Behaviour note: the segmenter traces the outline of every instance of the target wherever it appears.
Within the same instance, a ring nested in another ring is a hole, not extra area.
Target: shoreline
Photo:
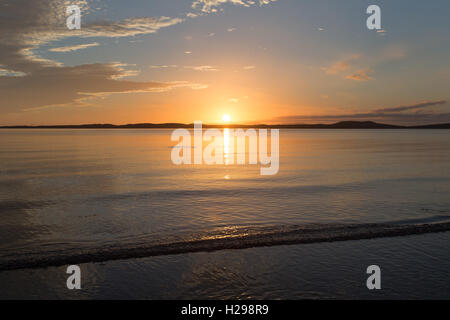
[[[0,283],[2,287],[0,299],[122,299],[179,300],[217,299],[224,300],[333,299],[450,299],[448,284],[450,280],[450,261],[447,256],[450,246],[450,233],[438,233],[408,237],[388,238],[330,243],[252,248],[241,250],[190,253],[172,256],[164,256],[81,264],[81,290],[66,290],[67,277],[66,266],[0,272]],[[375,292],[366,289],[366,268],[373,264],[380,265],[382,272],[382,290]],[[435,260],[441,263],[430,263]]]
[[[81,248],[77,247],[58,250],[51,250],[34,254],[27,254],[25,258],[14,258],[0,261],[0,272],[23,269],[34,269],[84,263],[92,263],[131,259],[184,254],[191,253],[220,251],[232,249],[237,250],[252,248],[321,243],[327,243],[372,239],[400,237],[433,233],[441,233],[450,231],[450,222],[439,222],[437,223],[415,224],[335,224],[325,225],[315,224],[300,226],[283,226],[267,228],[243,228],[231,234],[205,234],[192,238],[163,243],[156,243],[140,238],[138,242],[134,241],[100,247]]]

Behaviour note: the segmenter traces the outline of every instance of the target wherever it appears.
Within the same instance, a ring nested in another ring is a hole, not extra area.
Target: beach
[[[85,264],[81,264],[82,290],[69,291],[66,287],[66,267],[54,267],[41,269],[0,272],[1,299],[155,299],[159,300],[184,299],[243,299],[401,299],[450,299],[450,291],[448,284],[450,277],[450,260],[448,254],[450,247],[450,233],[439,234],[318,244],[282,246],[166,256]],[[366,286],[366,267],[374,263],[378,264],[382,271],[382,290],[369,291]]]

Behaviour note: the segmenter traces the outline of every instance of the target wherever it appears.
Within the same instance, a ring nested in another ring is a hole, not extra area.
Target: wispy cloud
[[[218,71],[218,69],[214,67],[206,65],[201,65],[203,66],[187,66],[183,67],[186,69],[190,69],[195,71],[208,72],[213,72]]]
[[[154,65],[150,66],[150,68],[155,69],[162,69],[173,68],[177,68],[177,65]]]
[[[411,105],[400,106],[388,108],[383,108],[377,109],[373,112],[378,113],[385,113],[398,112],[405,111],[422,109],[446,104],[448,102],[445,100],[439,100],[437,101],[431,101],[419,103]]]
[[[341,72],[349,69],[355,62],[356,61],[360,59],[360,55],[358,54],[354,54],[349,57],[342,60],[337,61],[330,66],[328,67],[324,67],[323,70],[328,74],[337,74]]]
[[[245,100],[249,98],[248,96],[244,96],[240,97],[234,97],[230,98],[227,100],[228,102],[236,104],[243,100]]]
[[[408,105],[385,108],[378,108],[368,112],[362,113],[322,114],[324,115],[298,115],[277,117],[272,120],[273,122],[290,123],[315,122],[327,122],[351,120],[356,120],[365,121],[370,120],[377,121],[392,122],[402,124],[415,124],[438,123],[450,122],[450,112],[439,112],[425,111],[423,110],[431,107],[440,106],[448,104],[448,100],[438,100],[436,101],[429,101]],[[406,112],[408,111],[417,111],[415,112]]]
[[[198,14],[197,14],[190,12],[185,15],[190,18],[194,18],[198,17]]]
[[[329,67],[325,67],[324,70],[327,74],[336,74],[342,71],[344,71],[350,68],[350,64],[348,62],[344,61],[338,61]]]
[[[345,79],[348,79],[358,81],[365,81],[373,79],[371,75],[374,71],[370,68],[362,68],[355,70],[359,61],[361,57],[359,54],[354,54],[349,57],[345,59],[337,61],[328,67],[322,68],[327,74],[331,75],[335,75],[350,72],[350,74],[345,75]]]
[[[81,50],[86,48],[99,46],[99,44],[98,42],[94,42],[94,43],[83,44],[70,46],[60,47],[52,48],[47,51],[63,53]]]
[[[380,29],[382,30],[377,30],[376,33],[381,36],[385,36],[387,33],[388,32],[384,29]]]
[[[209,13],[213,12],[213,13],[218,11],[218,7],[228,3],[230,4],[243,6],[245,7],[249,7],[253,5],[259,4],[261,6],[265,5],[278,0],[195,0],[192,4],[192,8],[197,9],[204,13]]]
[[[26,74],[22,72],[19,72],[11,70],[0,68],[0,77],[18,77],[25,76]]]
[[[370,75],[374,71],[371,69],[361,69],[351,74],[346,76],[346,80],[347,79],[358,81],[365,81],[373,79]]]

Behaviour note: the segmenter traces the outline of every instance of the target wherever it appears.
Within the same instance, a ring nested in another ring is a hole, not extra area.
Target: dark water
[[[359,239],[397,236],[394,241],[396,249],[402,244],[418,239],[442,239],[448,233],[434,234],[446,230],[450,216],[450,131],[442,130],[290,130],[280,132],[280,170],[278,176],[259,176],[259,166],[174,166],[170,159],[171,146],[170,130],[0,130],[0,270],[0,284],[8,277],[18,288],[37,270],[56,275],[62,268],[4,271],[10,269],[83,263],[90,276],[116,268],[114,275],[130,272],[135,264],[175,259],[185,260],[194,257],[223,256],[220,252],[163,257],[168,254],[296,243],[353,240],[336,244],[337,248],[347,247],[355,261],[362,252],[356,248]],[[311,254],[322,258],[321,263],[332,266],[340,264],[324,253],[331,244],[313,244],[230,251],[236,259],[248,260],[248,253],[270,255],[274,252],[282,256],[274,259],[291,259],[295,268],[296,260],[290,258],[291,250],[304,252],[315,246]],[[263,284],[273,283],[272,277],[260,275],[250,297],[297,297],[298,292],[288,286],[267,291]],[[172,284],[186,289],[186,282],[177,282],[180,270],[157,271],[156,266],[151,277],[172,277]],[[213,296],[206,287],[194,290],[199,297],[236,297],[238,290]],[[85,296],[121,296],[121,294],[86,288]],[[64,290],[53,293],[51,284],[43,287],[42,296],[64,295]],[[266,263],[269,271],[273,262],[264,260],[247,262],[248,269],[257,268],[251,264]],[[416,270],[420,275],[431,271],[436,265],[424,264],[425,269]],[[114,259],[128,259],[102,265],[89,263]],[[164,297],[164,293],[146,295],[147,291],[141,288],[142,297]],[[235,271],[228,280],[230,284],[244,274]],[[324,289],[318,285],[316,294],[311,288],[311,297],[321,296]],[[448,292],[435,286],[436,293],[448,298]],[[378,239],[373,241],[382,246],[390,241]],[[425,295],[428,287],[416,284]],[[164,256],[142,259],[129,259],[154,255]],[[216,272],[205,267],[205,276]],[[381,259],[392,266],[396,263],[385,258]],[[450,283],[450,277],[444,271],[443,278]],[[123,297],[130,297],[123,288]],[[10,292],[17,290],[10,284]],[[440,258],[447,253],[439,251]],[[31,288],[30,295],[36,297]]]

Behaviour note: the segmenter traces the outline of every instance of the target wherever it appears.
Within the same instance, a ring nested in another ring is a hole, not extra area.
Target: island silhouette
[[[450,129],[450,123],[407,126],[386,124],[369,121],[343,121],[331,124],[275,124],[271,125],[265,124],[256,124],[252,125],[246,124],[204,124],[203,128],[257,128],[280,129]],[[106,124],[92,124],[70,125],[41,125],[33,126],[27,125],[1,126],[0,128],[9,129],[159,129],[166,128],[170,129],[181,128],[194,128],[194,124],[176,123],[162,123],[158,124],[154,123],[138,123],[134,124],[126,124],[122,125]]]

